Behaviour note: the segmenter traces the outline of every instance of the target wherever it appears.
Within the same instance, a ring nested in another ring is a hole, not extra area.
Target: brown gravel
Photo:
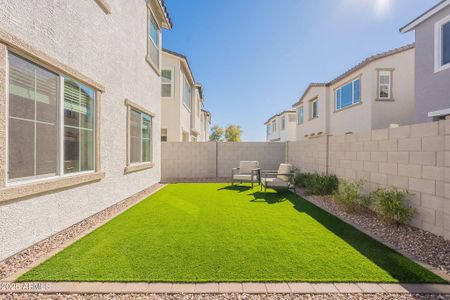
[[[396,225],[389,225],[380,220],[372,211],[367,210],[359,214],[350,214],[345,212],[340,205],[335,202],[328,196],[306,196],[308,200],[317,205],[338,216],[347,222],[365,230],[378,237],[386,243],[409,254],[409,255],[450,275],[450,241],[431,233],[418,228],[405,225],[398,226]],[[299,195],[304,196],[301,190]]]
[[[104,210],[97,213],[48,238],[43,240],[0,262],[0,280],[5,278],[15,273],[19,270],[29,265],[36,260],[57,248],[72,240],[76,239],[83,233],[112,218],[121,212],[139,202],[152,192],[163,186],[162,184],[156,184],[138,193],[117,203]]]
[[[19,299],[88,299],[92,300],[105,299],[139,299],[143,300],[150,299],[175,299],[180,300],[203,299],[208,300],[231,299],[246,299],[251,300],[255,299],[280,300],[300,299],[317,300],[379,300],[383,299],[396,300],[412,300],[416,299],[431,300],[446,300],[450,299],[450,295],[434,295],[412,294],[266,294],[262,295],[252,294],[56,294],[52,295],[46,294],[0,294],[0,300]]]

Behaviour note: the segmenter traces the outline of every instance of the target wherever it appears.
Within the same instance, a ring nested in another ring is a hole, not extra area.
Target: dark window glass
[[[442,44],[443,48],[442,49],[442,53],[443,65],[449,64],[450,62],[450,22],[449,22],[444,25],[443,26],[442,33],[443,35],[442,40]]]

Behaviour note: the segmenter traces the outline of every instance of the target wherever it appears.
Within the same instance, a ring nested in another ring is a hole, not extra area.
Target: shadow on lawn
[[[252,190],[251,186],[239,185],[229,185],[218,189],[218,191],[222,190],[226,190],[237,191],[241,193],[244,192],[251,190]]]
[[[436,275],[414,263],[394,250],[373,239],[355,228],[311,203],[292,193],[287,191],[280,191],[278,192],[256,192],[252,194],[255,199],[250,202],[265,202],[272,204],[288,201],[292,203],[294,208],[299,212],[306,214],[313,218],[330,231],[350,245],[352,247],[400,282],[403,283],[419,283],[423,282],[444,283],[447,282]]]

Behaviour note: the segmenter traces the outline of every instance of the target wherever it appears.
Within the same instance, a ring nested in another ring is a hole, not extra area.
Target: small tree
[[[242,130],[240,126],[232,124],[230,124],[225,130],[225,138],[227,142],[240,142],[241,140]]]
[[[224,130],[217,124],[215,124],[211,129],[209,139],[210,141],[214,141],[218,142],[223,141]]]

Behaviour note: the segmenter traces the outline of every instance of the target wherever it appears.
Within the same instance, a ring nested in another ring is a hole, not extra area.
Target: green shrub
[[[339,184],[337,192],[334,193],[333,198],[336,202],[343,206],[344,210],[348,212],[356,212],[361,211],[365,207],[369,206],[370,203],[369,198],[362,195],[360,193],[361,188],[363,184],[363,181],[354,182],[342,181]]]
[[[392,188],[386,189],[379,188],[378,190],[370,194],[370,198],[372,199],[375,212],[383,218],[385,222],[393,224],[405,224],[409,222],[415,213],[415,209],[404,204],[405,197],[408,195],[408,191],[399,191]]]
[[[332,193],[337,190],[338,186],[338,178],[334,175],[322,175],[314,173],[305,173],[297,172],[295,176],[295,183],[299,186],[305,188],[305,192],[308,194],[319,195],[328,195]]]

